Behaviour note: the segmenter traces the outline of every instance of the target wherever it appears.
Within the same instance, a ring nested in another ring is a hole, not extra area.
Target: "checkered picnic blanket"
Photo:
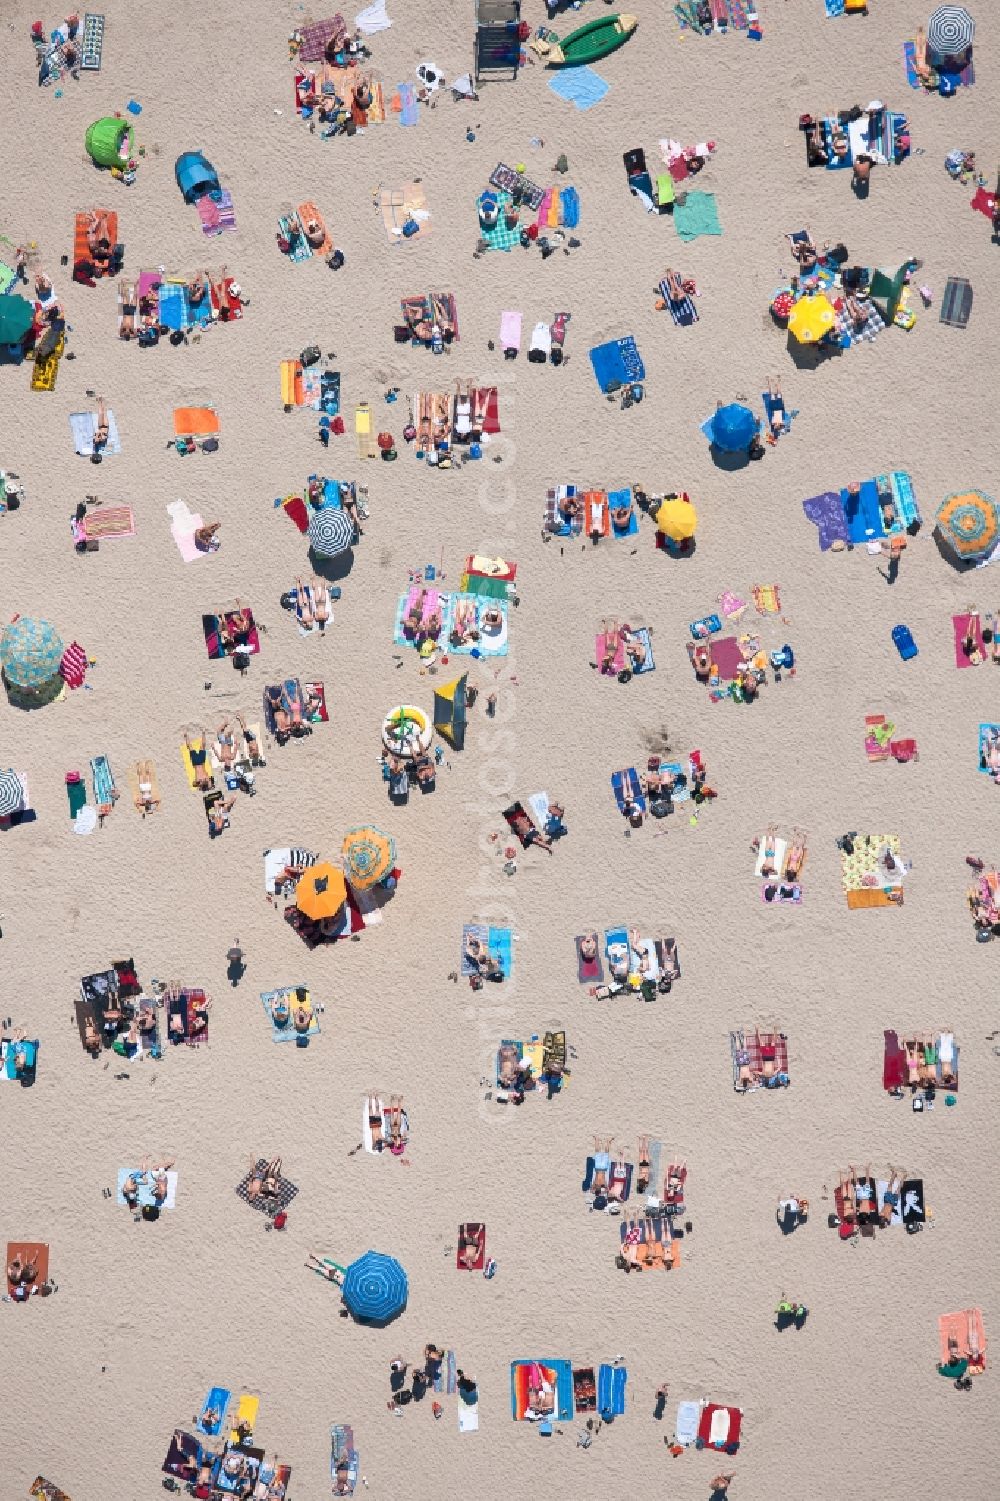
[[[851,347],[863,341],[872,342],[885,327],[884,321],[873,303],[869,303],[867,320],[861,329],[856,328],[846,308],[837,314],[835,320],[835,328],[840,339],[847,338]]]
[[[512,201],[512,194],[501,191],[494,194],[501,208],[496,225],[492,229],[484,230],[480,222],[479,228],[481,237],[489,249],[509,251],[520,244],[521,224],[517,224],[512,228],[507,227],[504,213],[505,205]],[[477,195],[477,214],[479,198]]]
[[[248,1172],[246,1176],[236,1188],[236,1194],[253,1209],[270,1216],[279,1209],[286,1209],[298,1193],[298,1187],[282,1176],[279,1178],[278,1191],[275,1196],[267,1196],[262,1193],[251,1199],[248,1195],[248,1190],[252,1177],[262,1175],[268,1165],[265,1159],[259,1159],[252,1172]]]
[[[320,61],[323,57],[327,43],[334,38],[346,40],[347,28],[343,16],[338,13],[331,18],[298,27],[302,42],[297,59],[307,62]]]

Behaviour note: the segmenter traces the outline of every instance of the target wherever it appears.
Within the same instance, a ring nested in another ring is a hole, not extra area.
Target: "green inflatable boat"
[[[630,14],[600,16],[583,25],[558,42],[551,44],[544,57],[548,67],[568,67],[592,64],[608,55],[619,47],[632,35],[638,24],[638,17]]]

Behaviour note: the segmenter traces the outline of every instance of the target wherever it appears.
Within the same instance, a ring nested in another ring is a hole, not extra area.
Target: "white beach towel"
[[[90,456],[94,453],[93,440],[97,430],[97,414],[92,412],[71,413],[69,418],[76,454],[83,456]],[[115,417],[112,411],[108,408],[107,417],[109,436],[103,452],[107,454],[117,454],[121,452],[121,445]]]
[[[678,1443],[685,1446],[693,1444],[697,1435],[704,1403],[697,1401],[682,1401],[678,1407],[677,1417],[675,1425],[675,1435]]]
[[[386,12],[386,0],[374,0],[374,2],[356,15],[355,20],[356,25],[363,34],[370,35],[389,28],[392,23]]]

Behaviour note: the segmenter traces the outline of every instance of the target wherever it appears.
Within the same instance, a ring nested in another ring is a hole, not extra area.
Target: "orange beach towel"
[[[981,1310],[976,1308],[942,1315],[938,1318],[941,1364],[949,1364],[950,1354],[948,1347],[949,1337],[955,1340],[962,1358],[970,1358],[970,1329],[976,1336],[982,1361],[976,1369],[980,1370],[985,1368],[986,1341]]]
[[[173,424],[175,436],[181,437],[196,436],[200,437],[219,433],[221,429],[219,417],[212,407],[185,407],[174,409]]]
[[[108,272],[107,263],[101,264],[94,262],[88,243],[88,227],[90,219],[90,210],[76,214],[75,219],[73,262],[87,261],[94,265],[94,274],[98,277],[106,276]],[[118,217],[116,212],[95,208],[94,212],[105,217],[109,244],[112,250],[117,242],[118,228]]]
[[[314,221],[322,228],[324,236],[322,244],[318,246],[309,245],[315,255],[327,255],[333,248],[333,243],[329,235],[324,219],[313,202],[305,202],[297,206],[297,212],[304,231],[307,224]]]

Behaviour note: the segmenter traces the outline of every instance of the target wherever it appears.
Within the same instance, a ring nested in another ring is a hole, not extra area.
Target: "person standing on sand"
[[[719,1501],[719,1498],[725,1498],[728,1494],[729,1486],[734,1478],[734,1474],[720,1474],[713,1478],[710,1482],[712,1489],[712,1501]]]

